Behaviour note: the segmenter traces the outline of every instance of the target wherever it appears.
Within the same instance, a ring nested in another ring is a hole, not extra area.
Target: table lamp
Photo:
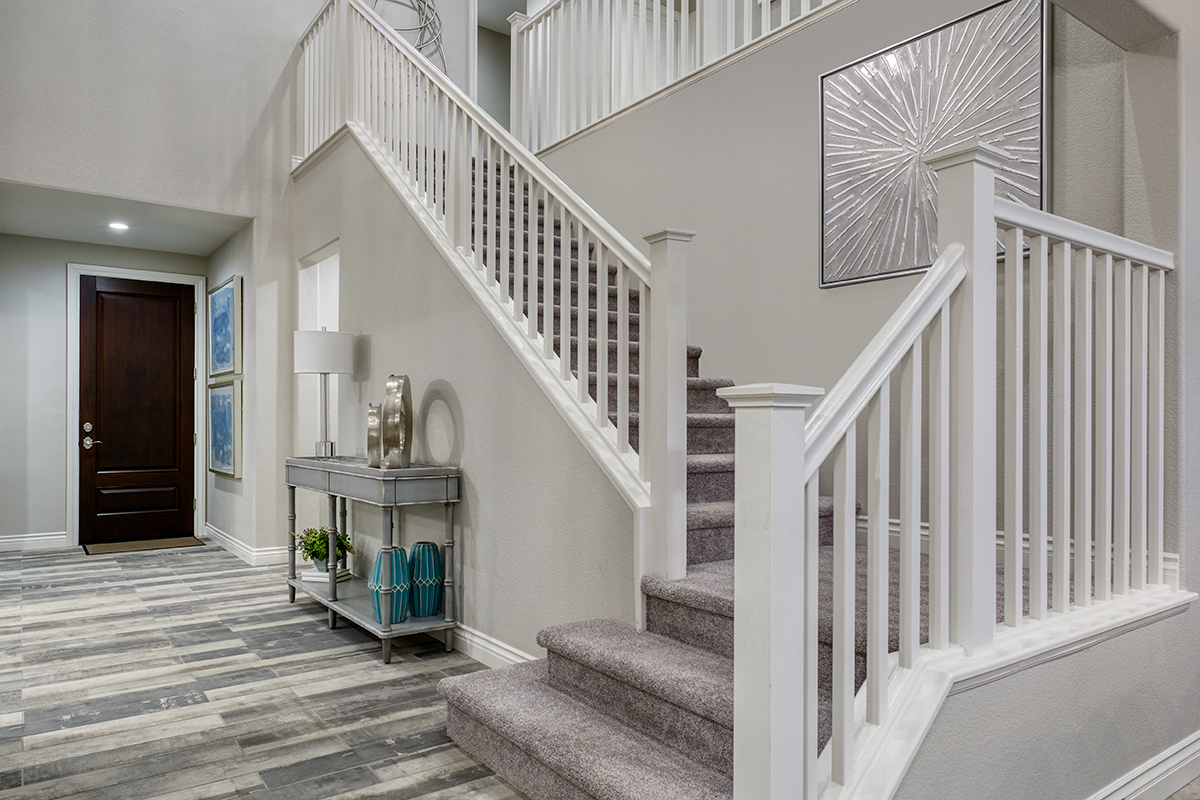
[[[294,373],[315,373],[320,375],[320,399],[319,403],[320,425],[319,431],[320,441],[316,442],[315,455],[319,458],[333,458],[335,454],[335,443],[328,438],[328,376],[332,373],[351,373],[353,369],[353,335],[346,332],[328,331],[324,327],[319,331],[294,331]]]

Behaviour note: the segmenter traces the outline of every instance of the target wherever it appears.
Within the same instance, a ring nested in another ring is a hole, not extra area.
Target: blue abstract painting
[[[209,387],[209,439],[210,445],[209,470],[235,477],[240,477],[239,461],[240,407],[240,394],[237,381]]]
[[[235,276],[212,291],[209,295],[209,349],[210,375],[216,375],[240,372],[239,364],[241,304],[240,276]]]

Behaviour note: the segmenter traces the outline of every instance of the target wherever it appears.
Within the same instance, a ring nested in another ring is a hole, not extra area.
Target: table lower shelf
[[[338,600],[330,600],[328,583],[322,582],[304,581],[298,578],[287,578],[288,585],[301,592],[338,615],[344,617],[383,641],[385,645],[385,662],[390,651],[390,640],[416,634],[442,630],[449,631],[457,626],[456,622],[447,622],[442,616],[408,617],[404,622],[393,624],[389,630],[385,631],[375,615],[369,590],[366,581],[360,578],[353,577],[337,585]],[[451,643],[447,637],[447,648]]]

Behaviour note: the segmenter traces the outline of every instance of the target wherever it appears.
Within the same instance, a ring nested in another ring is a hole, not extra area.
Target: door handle
[[[103,443],[99,440],[93,440],[89,435],[83,439],[82,444],[83,448],[90,450],[94,445]]]

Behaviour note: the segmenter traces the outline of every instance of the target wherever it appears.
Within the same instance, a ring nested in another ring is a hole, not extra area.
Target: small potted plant
[[[305,529],[297,538],[297,544],[302,557],[313,562],[317,569],[323,572],[327,571],[328,546],[329,530],[325,527]],[[347,535],[343,531],[338,531],[336,541],[336,556],[339,563],[343,562],[347,553],[354,553],[355,551]]]

